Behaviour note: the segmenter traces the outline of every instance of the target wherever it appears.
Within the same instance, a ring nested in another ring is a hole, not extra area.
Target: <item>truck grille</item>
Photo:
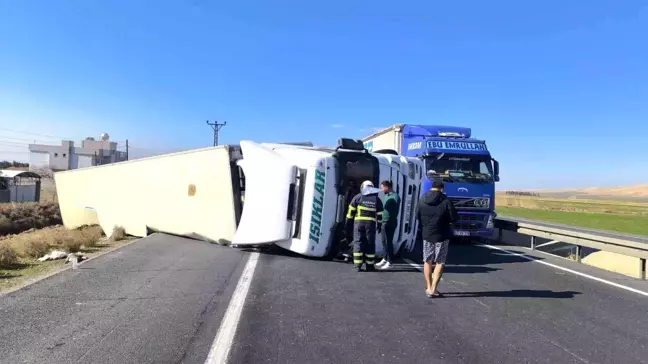
[[[453,227],[457,230],[472,231],[476,231],[481,228],[480,224],[462,222],[458,222],[453,225]]]
[[[474,215],[460,214],[459,216],[459,220],[464,221],[482,221],[485,219],[483,215]]]
[[[454,228],[458,230],[472,231],[476,231],[480,229],[485,227],[488,216],[487,215],[465,214],[458,214],[458,221],[454,224]]]

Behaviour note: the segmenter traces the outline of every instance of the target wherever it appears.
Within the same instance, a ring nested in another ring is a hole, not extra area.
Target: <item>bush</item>
[[[0,169],[7,169],[12,167],[17,168],[28,168],[29,166],[29,164],[28,163],[13,161],[12,162],[8,161],[4,160],[6,161],[0,161]]]
[[[10,203],[0,204],[0,235],[17,234],[30,229],[38,229],[55,225],[62,224],[62,220],[58,204],[51,202],[45,203],[22,203],[16,204]]]
[[[126,239],[126,233],[124,228],[120,226],[115,226],[110,237],[110,240],[114,242],[119,241]]]
[[[97,245],[103,234],[101,228],[98,226],[92,226],[88,227],[83,227],[75,231],[74,230],[76,236],[79,241],[81,241],[83,246],[88,247],[92,247]]]
[[[24,258],[39,258],[46,254],[52,250],[61,250],[69,252],[77,252],[83,247],[94,247],[102,236],[102,229],[98,226],[85,226],[75,230],[68,230],[61,226],[59,227],[50,227],[46,228],[0,238],[0,243],[4,243],[8,245],[17,256]]]
[[[50,245],[46,241],[39,239],[30,240],[25,243],[24,252],[24,256],[34,258],[39,258],[43,256],[48,253],[50,249]]]
[[[84,241],[77,236],[74,236],[77,234],[70,234],[70,235],[64,238],[62,242],[62,246],[67,252],[74,253],[79,251],[83,245]]]
[[[18,262],[18,256],[10,245],[4,242],[0,242],[0,267],[15,264]]]

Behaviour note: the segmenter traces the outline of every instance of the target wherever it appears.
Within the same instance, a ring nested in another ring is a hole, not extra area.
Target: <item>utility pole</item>
[[[126,140],[126,161],[130,160],[129,159],[129,142],[127,138]]]
[[[212,127],[213,131],[213,146],[217,146],[218,142],[219,132],[222,127],[226,125],[226,121],[222,123],[218,123],[218,121],[211,123],[208,121],[205,122]]]

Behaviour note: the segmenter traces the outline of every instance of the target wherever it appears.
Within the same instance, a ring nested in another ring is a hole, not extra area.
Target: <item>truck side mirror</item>
[[[497,160],[493,159],[492,158],[494,169],[494,180],[495,182],[499,182],[500,181],[499,172],[499,163]]]

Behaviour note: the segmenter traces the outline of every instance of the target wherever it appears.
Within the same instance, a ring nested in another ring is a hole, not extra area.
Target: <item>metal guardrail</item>
[[[551,226],[536,224],[529,222],[518,221],[501,218],[495,219],[495,227],[497,230],[497,240],[502,242],[502,233],[504,230],[530,236],[530,248],[535,251],[536,243],[536,238],[543,238],[571,244],[576,246],[576,261],[580,262],[582,255],[582,247],[586,247],[619,254],[632,257],[639,258],[639,275],[642,280],[646,280],[646,262],[648,258],[648,244],[641,242],[624,239],[622,236],[604,236],[570,229],[566,227]]]

